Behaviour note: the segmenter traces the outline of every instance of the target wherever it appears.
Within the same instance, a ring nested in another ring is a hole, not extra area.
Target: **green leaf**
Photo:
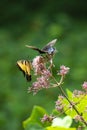
[[[56,127],[56,126],[60,127],[69,128],[71,126],[72,122],[72,118],[69,116],[64,117],[63,119],[58,117],[59,118],[54,118],[52,122],[52,126]]]
[[[48,126],[46,130],[76,130],[76,128],[71,128],[59,127],[54,127],[50,126],[49,128]]]
[[[83,130],[87,130],[87,127],[86,127],[84,128],[83,129]]]
[[[66,89],[66,91],[69,99],[70,98],[71,100],[72,96],[72,92],[68,89]]]
[[[28,124],[25,128],[25,130],[45,130],[43,127],[38,124],[33,123],[35,124],[32,123],[30,124]]]
[[[68,90],[67,89],[67,94],[69,99],[75,106],[75,107],[80,114],[82,114],[82,118],[83,117],[86,122],[87,120],[87,95],[86,94],[82,94],[78,96],[73,96],[73,93]],[[62,103],[65,107],[64,108],[65,113],[73,118],[75,118],[75,116],[79,115],[77,113],[70,104],[67,100],[67,99],[64,98],[62,101]]]
[[[40,120],[43,116],[43,115],[47,113],[45,110],[46,109],[42,109],[44,108],[38,106],[34,106],[34,107],[31,114],[29,118],[24,121],[23,122],[23,127],[25,128],[31,128],[29,127],[33,128],[31,127],[35,126],[33,127],[38,126],[40,127],[43,126],[43,125]],[[34,129],[36,130],[36,128]],[[33,130],[32,128],[31,130]],[[39,129],[39,128],[38,127],[38,129]],[[31,129],[29,129],[29,130],[30,130]]]

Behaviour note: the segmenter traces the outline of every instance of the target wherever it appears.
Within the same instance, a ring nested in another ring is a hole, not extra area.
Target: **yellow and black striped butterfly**
[[[24,76],[24,78],[25,76],[27,81],[31,81],[31,73],[30,72],[32,68],[31,62],[27,60],[19,60],[18,62],[17,60],[17,65],[19,69],[23,72]]]
[[[53,55],[55,52],[55,48],[53,47],[57,40],[58,39],[55,39],[53,40],[46,45],[46,46],[41,49],[37,48],[37,47],[26,45],[26,47],[30,48],[37,51],[41,54],[46,53],[49,55]]]

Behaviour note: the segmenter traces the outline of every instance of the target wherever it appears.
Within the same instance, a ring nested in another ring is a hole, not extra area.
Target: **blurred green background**
[[[81,89],[82,83],[87,80],[87,23],[87,0],[72,0],[74,1],[66,0],[43,0],[45,1],[37,0],[20,0],[18,1],[4,0],[0,2],[0,130],[23,130],[22,124],[22,120],[23,122],[30,114],[34,105],[38,105],[42,106],[48,110],[49,113],[54,108],[55,102],[57,99],[59,92],[57,88],[53,89],[45,90],[40,91],[37,95],[33,96],[32,92],[28,95],[27,90],[31,83],[27,83],[26,80],[16,66],[16,61],[22,59],[28,59],[32,60],[38,53],[25,47],[26,44],[33,45],[41,48],[47,43],[55,38],[59,39],[55,46],[59,52],[55,55],[54,61],[55,67],[53,70],[55,77],[59,66],[63,64],[70,67],[70,72],[67,76],[65,80],[64,88],[67,88],[71,90],[77,89]]]

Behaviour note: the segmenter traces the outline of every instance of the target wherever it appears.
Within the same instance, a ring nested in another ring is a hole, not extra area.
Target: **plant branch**
[[[87,126],[87,123],[79,112],[75,106],[69,99],[64,91],[61,86],[61,85],[63,82],[64,76],[61,76],[60,82],[57,82],[57,80],[55,78],[54,76],[53,78],[56,83],[56,86],[59,87],[60,90],[63,95],[67,100],[76,112],[80,117],[83,123]]]

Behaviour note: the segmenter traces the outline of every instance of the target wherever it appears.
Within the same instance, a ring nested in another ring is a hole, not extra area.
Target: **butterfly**
[[[52,46],[54,46],[57,40],[58,39],[55,39],[53,40],[46,45],[46,46],[41,49],[38,48],[33,46],[26,45],[26,47],[30,48],[37,51],[41,54],[46,53],[49,55],[52,55],[55,51],[56,49]]]
[[[33,46],[26,45],[26,47],[30,48],[37,51],[41,54],[46,54],[47,61],[48,60],[49,60],[51,64],[51,67],[53,65],[52,63],[53,61],[52,60],[54,53],[55,55],[56,49],[53,47],[57,41],[57,39],[55,39],[50,42],[45,46],[41,49],[38,48]]]
[[[30,72],[32,68],[31,62],[27,60],[18,60],[17,63],[17,65],[21,72],[22,71],[24,75],[24,78],[25,76],[27,81],[31,81],[31,76]]]

